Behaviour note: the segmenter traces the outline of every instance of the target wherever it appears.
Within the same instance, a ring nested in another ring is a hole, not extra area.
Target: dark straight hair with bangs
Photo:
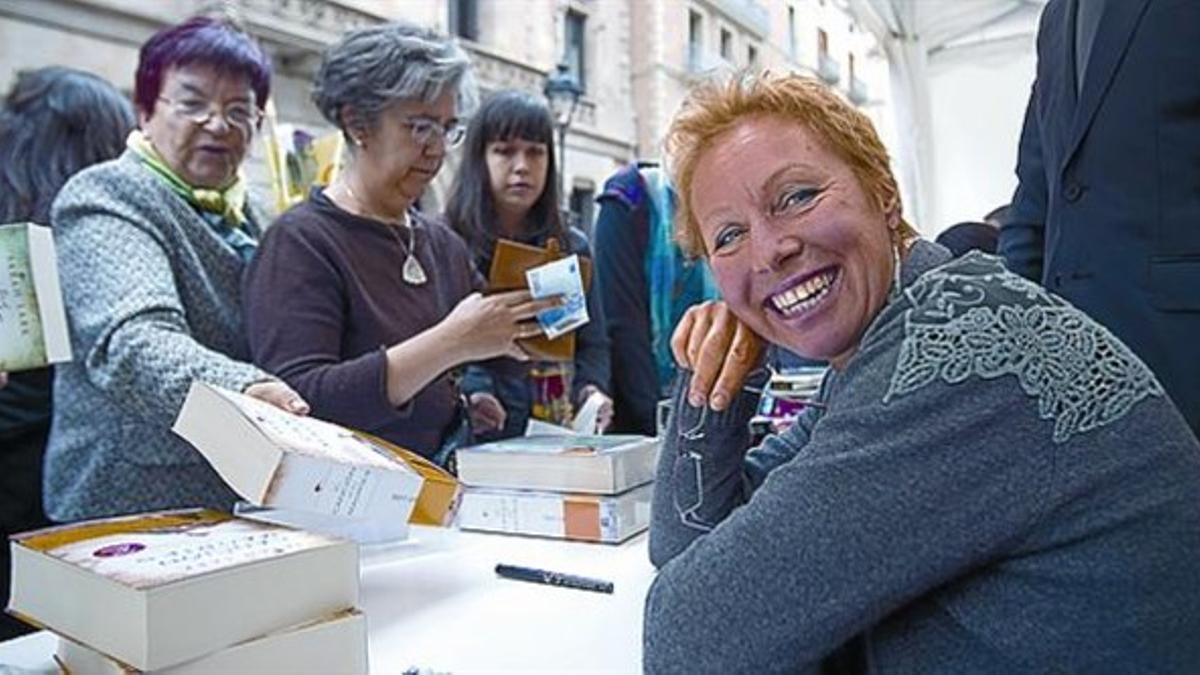
[[[498,92],[487,99],[472,118],[465,141],[459,170],[455,178],[446,207],[447,222],[469,243],[477,263],[490,260],[497,235],[493,227],[497,219],[485,155],[488,143],[516,139],[545,144],[548,151],[547,174],[543,191],[526,216],[526,236],[530,238],[546,235],[558,238],[562,251],[570,250],[559,208],[559,202],[553,118],[544,100],[524,92],[511,90]]]
[[[134,101],[139,113],[150,116],[160,95],[164,78],[171,68],[196,64],[209,66],[219,71],[237,73],[247,78],[255,95],[255,104],[261,111],[269,98],[272,69],[270,59],[257,42],[228,19],[198,16],[177,25],[167,27],[154,35],[141,46],[135,80]]]

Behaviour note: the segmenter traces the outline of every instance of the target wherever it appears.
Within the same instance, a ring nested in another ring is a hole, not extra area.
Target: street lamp
[[[556,65],[556,71],[547,77],[543,92],[548,101],[558,135],[558,189],[564,210],[567,208],[568,200],[565,190],[565,141],[566,133],[572,121],[579,99],[583,92],[581,88],[569,71],[568,63],[562,62]]]

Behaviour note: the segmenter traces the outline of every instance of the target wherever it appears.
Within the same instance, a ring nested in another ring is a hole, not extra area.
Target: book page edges
[[[219,388],[199,380],[193,380],[182,408],[172,428],[173,432],[183,438],[199,452],[227,485],[242,497],[253,503],[264,499],[281,461],[283,452],[248,416],[234,401],[223,395]],[[231,436],[265,447],[266,453],[247,452],[245,448],[230,449],[225,446]],[[229,434],[226,426],[218,423],[231,413],[241,428],[239,433]],[[213,408],[220,412],[221,418],[211,415]],[[243,477],[241,473],[251,473],[255,475]],[[209,415],[205,417],[200,416],[201,410]]]
[[[30,266],[39,312],[47,361],[51,364],[70,361],[72,357],[70,338],[59,278],[54,241],[51,228],[30,224],[27,229]]]

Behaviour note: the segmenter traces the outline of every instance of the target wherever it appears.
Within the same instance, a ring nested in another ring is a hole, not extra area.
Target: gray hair
[[[475,106],[477,93],[469,57],[456,42],[429,29],[405,22],[398,21],[351,31],[326,51],[314,81],[313,100],[325,118],[348,135],[351,127],[372,127],[385,107],[398,101],[415,101],[432,102],[448,90],[455,91],[458,114],[466,117]],[[351,119],[345,119],[347,108],[351,113]]]

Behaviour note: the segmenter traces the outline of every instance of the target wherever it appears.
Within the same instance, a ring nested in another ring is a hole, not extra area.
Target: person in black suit
[[[1200,436],[1200,356],[1195,345],[1200,333],[1200,52],[1200,3],[1193,0],[1050,0],[1042,15],[1037,41],[1038,65],[1020,143],[1017,171],[1019,182],[1010,212],[1000,234],[999,249],[1011,270],[1041,283],[1094,317],[1120,337],[1151,367],[1193,429]]]

